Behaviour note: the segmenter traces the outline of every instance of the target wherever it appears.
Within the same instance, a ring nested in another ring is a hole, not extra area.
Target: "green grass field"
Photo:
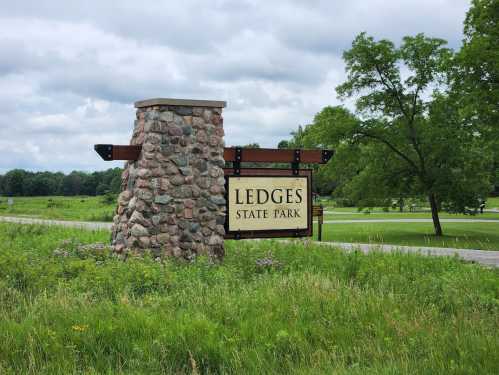
[[[490,197],[488,198],[486,204],[487,202],[487,207],[492,208],[498,208],[499,210],[499,196],[497,197]]]
[[[68,197],[55,196],[51,197],[14,197],[14,205],[8,206],[6,197],[0,197],[0,215],[9,216],[27,216],[36,218],[66,220],[87,221],[112,221],[116,204],[115,202],[109,203],[104,202],[104,197],[89,197],[85,196],[77,197]]]
[[[429,209],[420,208],[415,212],[410,212],[407,210],[401,212],[397,209],[391,209],[387,211],[381,207],[365,208],[359,211],[356,207],[335,207],[331,201],[322,201],[326,211],[325,216],[326,220],[350,220],[383,219],[404,219],[408,218],[417,219],[421,218],[432,219],[431,212]],[[499,212],[486,212],[482,214],[471,215],[457,214],[453,214],[445,212],[440,212],[438,216],[442,219],[499,219]],[[499,209],[499,197],[492,198],[488,198],[487,202],[486,209]]]
[[[336,201],[333,199],[320,199],[320,203],[329,209],[334,209],[335,211],[339,210],[340,211],[356,211],[356,207],[337,207]],[[499,197],[488,197],[486,200],[486,208],[491,209],[495,208],[499,209]],[[374,212],[384,212],[383,208],[378,207],[368,209]],[[428,203],[423,200],[418,203],[424,206]],[[396,212],[397,209],[394,210],[390,209],[390,212]],[[421,210],[421,207],[417,208]]]
[[[332,209],[332,213],[326,211],[324,216],[325,220],[363,220],[386,219],[432,219],[431,212],[413,212],[415,213],[405,212],[401,213],[396,211],[386,212],[374,212],[367,214],[363,212],[356,212],[350,208],[350,211],[336,211],[336,209]],[[499,220],[499,213],[491,212],[486,212],[482,214],[472,215],[456,214],[452,214],[444,212],[440,212],[439,215],[440,219],[463,219],[472,220],[476,219],[485,220]]]
[[[499,223],[442,223],[444,237],[434,237],[433,223],[389,223],[367,223],[351,224],[347,223],[323,224],[323,241],[366,243],[379,243],[401,245],[447,247],[469,249],[499,250]],[[317,233],[317,224],[314,224],[314,229]],[[314,239],[318,238],[316,233]]]
[[[445,236],[440,239],[434,238],[431,223],[364,223],[362,224],[325,224],[323,239],[327,241],[380,243],[421,246],[431,246],[499,250],[499,223],[442,223]],[[24,197],[14,198],[14,204],[11,208],[7,204],[7,198],[3,197],[0,200],[0,215],[9,216],[23,216],[48,219],[94,221],[111,221],[115,207],[115,203],[105,203],[102,197]],[[372,214],[355,214],[355,208],[338,208],[343,214],[325,214],[325,220],[335,220],[401,218],[431,218],[430,213],[405,213],[401,214],[396,211],[384,212],[380,209],[375,209]],[[440,213],[442,218],[491,219],[499,219],[499,214],[489,213],[475,216]]]
[[[78,250],[76,242],[108,241],[108,233],[53,227],[0,224],[0,374],[155,374],[159,373],[214,374],[497,374],[499,369],[499,270],[461,262],[457,258],[423,257],[418,255],[345,253],[334,249],[264,241],[227,242],[227,255],[223,264],[212,264],[204,258],[190,264],[168,260],[157,262],[147,257],[121,261],[103,252]]]
[[[24,216],[48,219],[90,221],[111,221],[114,214],[115,207],[115,203],[105,203],[102,197],[68,197],[55,196],[51,197],[14,197],[14,206],[8,206],[6,197],[0,197],[0,215],[9,216]],[[396,210],[391,210],[387,212],[380,208],[376,208],[370,209],[370,214],[365,214],[364,211],[360,212],[354,207],[332,207],[326,206],[326,210],[335,212],[325,214],[325,220],[345,220],[388,219],[422,218],[431,219],[431,212],[405,212],[401,213]],[[460,214],[449,214],[441,211],[440,218],[477,219],[494,219],[499,220],[499,213],[486,213],[473,216]],[[495,203],[495,207],[499,207],[499,198],[489,198],[488,207]]]

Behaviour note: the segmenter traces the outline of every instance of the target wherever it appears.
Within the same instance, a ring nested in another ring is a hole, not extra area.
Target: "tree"
[[[109,191],[116,194],[120,193],[122,180],[121,177],[121,170],[118,175],[114,176],[110,183],[109,187]]]
[[[24,187],[28,174],[29,173],[21,169],[15,169],[6,173],[3,180],[4,188],[4,193],[8,195],[19,196],[24,195]]]
[[[95,172],[89,175],[83,175],[81,176],[82,180],[81,185],[81,194],[85,195],[94,196],[96,195],[96,190],[99,183],[99,176],[98,172]]]
[[[497,136],[499,128],[499,2],[495,0],[473,0],[464,22],[464,35],[463,46],[457,56],[457,66],[455,83],[463,99],[461,104],[466,104],[467,114],[481,124],[495,130]]]
[[[477,205],[477,200],[489,187],[488,175],[483,171],[490,167],[490,158],[483,156],[489,151],[471,127],[462,121],[453,102],[445,92],[450,80],[449,76],[453,53],[445,47],[445,40],[426,37],[422,34],[404,38],[401,46],[397,48],[388,40],[376,41],[362,32],[355,39],[350,50],[346,51],[343,56],[346,64],[347,80],[336,88],[340,98],[356,98],[357,117],[342,107],[327,107],[316,116],[310,129],[304,131],[305,144],[336,148],[335,161],[331,164],[332,172],[345,192],[364,200],[397,198],[409,195],[426,195],[431,208],[435,234],[443,235],[437,210],[444,204],[462,212],[467,205]]]
[[[62,184],[62,193],[67,196],[78,195],[82,194],[82,189],[83,179],[85,178],[85,174],[81,172],[73,171],[68,175],[64,177]]]
[[[53,191],[53,186],[51,177],[51,173],[43,173],[28,174],[28,175],[24,182],[24,186],[23,191],[24,195],[29,196],[45,196],[50,195]]]
[[[32,172],[19,169],[9,171],[4,176],[0,175],[0,194],[32,196],[61,195],[77,195],[81,194],[88,195],[104,194],[110,191],[114,193],[119,193],[121,186],[121,180],[122,168],[113,168],[105,171],[94,172],[90,174],[83,172],[74,171],[70,174],[66,176],[60,172]]]
[[[282,140],[278,143],[277,148],[280,149],[288,149],[289,147],[289,141],[287,140]]]
[[[257,143],[250,143],[241,147],[245,148],[260,148],[260,145]]]
[[[491,172],[494,176],[495,188],[499,190],[499,134],[499,2],[495,0],[473,0],[464,22],[464,36],[463,45],[457,56],[453,87],[454,99],[458,102],[463,115],[469,123],[473,123],[479,130],[482,135],[493,143],[495,165]]]

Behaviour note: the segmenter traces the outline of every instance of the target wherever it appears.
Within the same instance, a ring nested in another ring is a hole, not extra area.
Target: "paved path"
[[[492,251],[468,249],[443,248],[433,247],[415,247],[396,245],[364,244],[333,242],[324,242],[310,241],[313,243],[322,246],[338,247],[347,251],[359,250],[365,253],[376,251],[388,252],[397,251],[408,253],[419,253],[423,255],[440,256],[458,256],[464,260],[476,262],[488,266],[499,267],[499,251]],[[110,229],[112,224],[103,222],[90,222],[72,221],[50,220],[20,217],[12,217],[0,216],[0,221],[24,224],[63,225],[62,226],[88,229],[92,230],[101,229]]]
[[[330,224],[341,223],[433,223],[432,219],[427,219],[423,218],[417,219],[410,219],[402,218],[400,219],[361,219],[341,220],[343,219],[335,220],[324,220],[324,223]],[[474,223],[472,222],[481,223],[499,223],[499,219],[440,219],[440,222],[457,223]]]
[[[89,229],[110,229],[112,224],[107,222],[95,222],[73,221],[54,220],[25,217],[18,217],[0,216],[0,221],[13,222],[13,223],[30,224],[59,225],[71,227],[79,227]],[[422,218],[420,219],[362,219],[340,220],[324,220],[325,225],[326,224],[357,223],[432,223],[432,219],[426,219]],[[471,223],[475,222],[480,223],[499,223],[499,219],[440,219],[441,222],[464,223]]]
[[[349,251],[361,250],[364,254],[375,251],[390,252],[399,251],[403,253],[418,253],[422,255],[439,256],[457,256],[467,261],[471,261],[485,265],[499,268],[499,251],[493,251],[469,249],[441,248],[439,247],[416,247],[396,245],[367,244],[332,242],[323,242],[313,241],[314,245],[337,247]]]
[[[16,217],[0,216],[0,221],[16,223],[25,224],[57,225],[68,227],[80,228],[93,230],[104,229],[111,229],[112,223],[104,222],[94,222],[72,221],[52,220],[46,219],[42,219],[23,217]]]

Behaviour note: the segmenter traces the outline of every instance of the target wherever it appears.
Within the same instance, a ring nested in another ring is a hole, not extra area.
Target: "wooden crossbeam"
[[[283,149],[250,148],[249,148],[242,148],[240,162],[264,162],[287,163],[299,162],[300,163],[326,163],[331,157],[333,153],[331,150],[305,150]],[[236,148],[224,148],[224,157],[225,161],[236,162]]]
[[[281,163],[317,163],[322,164],[327,163],[333,154],[333,150],[304,150],[282,149],[248,148],[242,148],[239,154],[241,159],[236,158],[236,152],[237,148],[224,148],[224,160],[230,162],[258,162]],[[141,145],[121,145],[99,144],[94,146],[95,151],[106,161],[117,160],[138,160],[141,150]]]
[[[139,158],[142,147],[140,145],[136,146],[132,145],[116,145],[102,144],[98,144],[94,146],[95,151],[106,161],[119,160],[136,160]]]

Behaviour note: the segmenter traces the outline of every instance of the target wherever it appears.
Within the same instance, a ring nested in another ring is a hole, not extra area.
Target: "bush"
[[[110,192],[108,192],[102,196],[100,200],[101,203],[105,205],[115,205],[117,202],[117,195]]]
[[[85,219],[89,221],[104,222],[111,222],[113,221],[114,213],[113,211],[108,211],[106,212],[102,212],[94,214],[93,214],[87,218]]]
[[[68,204],[62,201],[55,200],[51,199],[50,198],[47,202],[47,208],[67,208],[68,206]]]
[[[355,207],[355,203],[351,199],[347,198],[336,198],[335,200],[337,208],[338,207]]]

